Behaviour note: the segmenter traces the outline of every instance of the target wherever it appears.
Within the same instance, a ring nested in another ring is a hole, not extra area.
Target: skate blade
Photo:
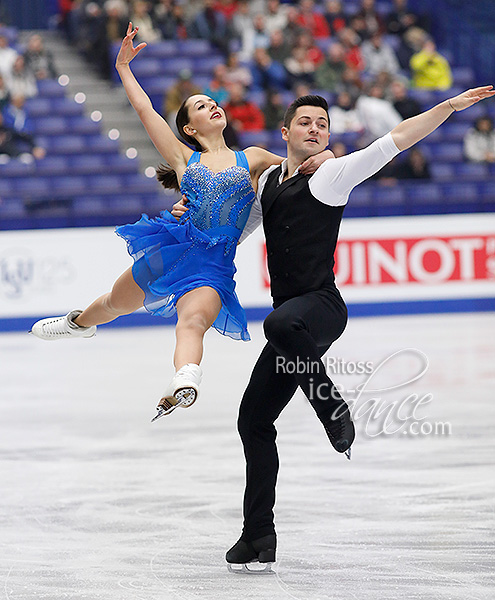
[[[272,563],[260,563],[256,561],[252,563],[236,564],[227,563],[227,568],[230,573],[238,574],[259,575],[273,575],[276,573],[272,569]],[[248,564],[252,566],[248,568]]]
[[[176,394],[175,399],[178,399],[177,403],[167,408],[160,406],[157,407],[157,414],[150,420],[153,422],[159,419],[172,413],[175,409],[180,407],[187,408],[195,402],[197,395],[195,390],[191,388],[186,388],[183,390],[179,390]],[[194,395],[192,401],[190,397],[192,391]]]
[[[348,460],[351,460],[351,447],[349,447],[349,449],[344,453]]]

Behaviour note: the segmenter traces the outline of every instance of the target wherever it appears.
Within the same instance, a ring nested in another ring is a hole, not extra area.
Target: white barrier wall
[[[381,313],[387,313],[387,306],[399,302],[409,302],[480,299],[495,299],[495,214],[401,217],[343,220],[336,256],[337,281],[345,300],[352,305],[376,305]],[[126,251],[125,242],[114,234],[111,228],[76,229],[0,232],[0,320],[61,314],[73,308],[84,307],[96,297],[110,289],[113,282],[132,262]],[[238,297],[246,308],[268,308],[271,304],[262,229],[260,228],[239,247],[236,262],[238,271],[236,276]]]

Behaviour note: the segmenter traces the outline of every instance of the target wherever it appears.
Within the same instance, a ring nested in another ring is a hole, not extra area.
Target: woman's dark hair
[[[176,116],[176,126],[179,133],[182,138],[197,151],[202,151],[201,145],[191,136],[187,135],[184,131],[184,127],[189,121],[189,112],[186,106],[188,98],[181,105]],[[180,188],[176,172],[169,166],[160,163],[156,170],[156,175],[158,180],[165,188],[180,191]]]
[[[306,95],[298,98],[290,104],[285,114],[284,119],[283,126],[288,129],[295,115],[298,108],[302,106],[314,106],[323,108],[326,111],[328,119],[328,104],[326,100],[322,96],[314,95]]]

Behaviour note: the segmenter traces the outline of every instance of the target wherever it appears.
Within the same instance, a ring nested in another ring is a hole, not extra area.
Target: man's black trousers
[[[335,406],[332,400],[341,398],[327,374],[321,358],[333,342],[340,337],[347,323],[347,309],[337,289],[333,285],[323,289],[288,299],[274,302],[274,309],[264,321],[264,330],[268,341],[255,366],[240,406],[238,422],[238,428],[244,448],[246,463],[246,486],[244,500],[244,523],[242,539],[249,542],[274,532],[273,509],[275,501],[275,489],[279,465],[276,443],[276,431],[274,423],[299,386],[301,387],[322,422],[330,419]],[[299,373],[294,373],[291,363],[299,367]],[[308,368],[301,368],[301,364],[305,364]]]

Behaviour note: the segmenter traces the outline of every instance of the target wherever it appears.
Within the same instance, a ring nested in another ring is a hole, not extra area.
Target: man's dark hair
[[[304,106],[314,106],[323,108],[326,111],[329,123],[328,108],[328,104],[326,100],[322,96],[316,95],[307,95],[298,98],[290,104],[285,114],[284,119],[283,126],[288,129],[293,119],[298,108]]]

